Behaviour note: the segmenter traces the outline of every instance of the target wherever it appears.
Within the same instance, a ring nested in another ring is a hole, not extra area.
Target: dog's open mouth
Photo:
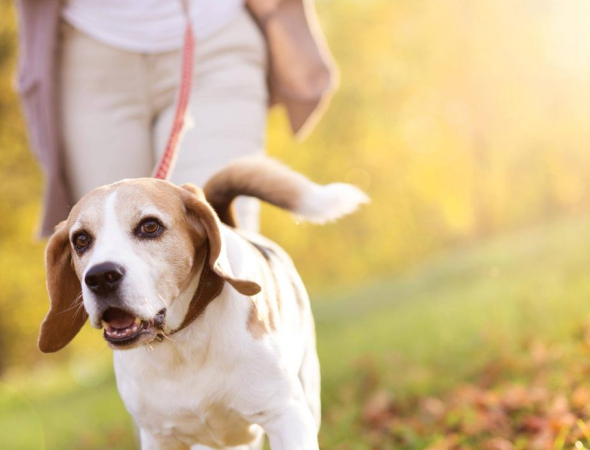
[[[105,312],[102,319],[102,323],[104,330],[104,336],[107,341],[114,344],[129,344],[137,338],[148,325],[146,322],[138,318],[123,310],[116,308],[108,308]]]
[[[158,333],[163,323],[165,314],[165,310],[160,311],[153,320],[147,321],[135,316],[124,310],[117,308],[108,308],[104,313],[102,319],[102,323],[104,330],[104,337],[111,346],[116,347],[128,347],[132,345],[151,341]]]

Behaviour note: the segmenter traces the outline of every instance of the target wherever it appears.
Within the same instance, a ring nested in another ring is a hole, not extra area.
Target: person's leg
[[[115,49],[99,43],[68,25],[63,24],[59,66],[60,76],[60,110],[66,174],[76,201],[93,188],[128,178],[150,176],[154,162],[151,147],[151,119],[144,92],[147,78],[144,72],[145,59],[142,55]]]
[[[237,158],[262,153],[264,148],[268,101],[266,74],[267,68],[266,43],[260,31],[245,10],[222,30],[203,41],[197,42],[195,61],[195,73],[191,104],[192,128],[187,131],[183,140],[171,181],[178,184],[189,182],[201,186],[216,172]],[[154,128],[156,156],[160,157],[168,139],[174,114],[176,94],[179,79],[180,57],[177,52],[161,59],[162,71],[167,71],[171,82],[165,95],[160,95],[162,109]],[[241,227],[257,231],[259,222],[259,203],[256,199],[240,198],[236,203],[236,210]]]

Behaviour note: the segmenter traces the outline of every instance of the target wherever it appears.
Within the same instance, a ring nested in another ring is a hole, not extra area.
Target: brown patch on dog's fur
[[[255,339],[260,339],[266,335],[277,330],[277,324],[275,315],[275,311],[273,307],[275,303],[271,300],[270,295],[273,295],[265,291],[255,297],[252,297],[252,302],[250,306],[247,324],[247,328]]]
[[[289,211],[295,211],[298,207],[303,186],[310,181],[305,177],[275,160],[265,157],[251,157],[238,160],[216,174],[207,182],[203,190],[206,198],[218,215],[221,221],[232,227],[237,227],[237,222],[232,210],[232,202],[236,197],[241,195],[254,197]]]
[[[276,325],[272,316],[272,310],[268,309],[268,302],[258,302],[253,299],[250,308],[248,318],[247,327],[249,331],[255,339],[261,339],[272,331],[276,330]],[[262,303],[265,307],[263,312],[259,305]]]
[[[275,273],[276,270],[281,270],[277,255],[273,252],[271,248],[266,247],[258,243],[250,241],[251,244],[259,251],[266,261],[269,268],[269,275],[272,280],[272,284],[274,288],[276,301],[275,303],[278,309],[280,315],[282,307],[281,295],[278,281],[277,281]]]
[[[273,255],[271,250],[254,242],[249,242],[256,248],[260,255],[261,264],[265,289],[261,294],[253,298],[248,317],[247,328],[255,339],[260,339],[270,332],[276,331],[277,327],[277,318],[281,313],[281,295],[278,283],[274,274],[275,267],[272,261]]]

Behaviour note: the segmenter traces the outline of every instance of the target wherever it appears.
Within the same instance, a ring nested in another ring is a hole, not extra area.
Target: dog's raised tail
[[[317,223],[332,221],[353,212],[362,204],[370,202],[368,196],[353,185],[342,183],[334,183],[326,185],[319,185],[275,160],[268,157],[258,156],[239,159],[217,173],[207,182],[204,188],[205,196],[225,224],[236,226],[231,209],[232,201],[238,196],[248,196],[257,198],[291,212],[299,219]]]

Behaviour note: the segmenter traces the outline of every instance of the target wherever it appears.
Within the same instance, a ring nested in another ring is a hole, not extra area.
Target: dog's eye
[[[141,229],[142,232],[148,234],[152,234],[158,231],[160,227],[159,224],[155,221],[150,220],[142,224]]]
[[[155,219],[146,219],[137,227],[136,232],[136,236],[144,238],[154,238],[159,236],[165,228]]]
[[[79,233],[74,237],[73,242],[74,246],[77,252],[80,253],[84,252],[87,249],[91,242],[91,239],[88,234],[84,233]]]

